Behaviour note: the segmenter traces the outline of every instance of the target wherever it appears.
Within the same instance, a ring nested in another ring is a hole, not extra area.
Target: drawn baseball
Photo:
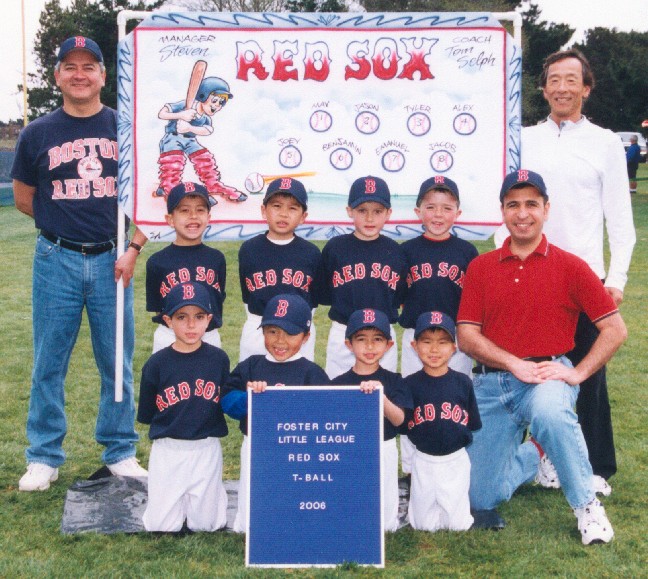
[[[312,113],[310,117],[309,122],[311,129],[317,132],[325,132],[331,128],[333,120],[331,115],[329,112],[322,110],[317,110]]]
[[[253,194],[261,192],[263,190],[265,183],[265,179],[260,173],[256,172],[251,172],[246,178],[244,182],[244,186],[248,192]]]
[[[355,121],[355,125],[358,131],[364,134],[373,134],[379,129],[380,125],[380,121],[378,116],[372,112],[368,111],[363,111],[357,115]]]
[[[455,118],[453,122],[453,127],[455,131],[459,134],[464,135],[469,135],[475,132],[477,124],[475,117],[469,113],[459,113]]]
[[[385,152],[381,159],[382,166],[386,171],[393,172],[398,172],[404,167],[405,163],[405,158],[402,152],[397,150],[392,149]]]
[[[293,145],[289,145],[280,150],[279,156],[279,161],[282,166],[286,168],[290,169],[298,167],[301,163],[302,159],[302,155],[300,150]]]
[[[428,115],[421,112],[417,112],[410,115],[407,121],[407,127],[410,133],[415,136],[422,136],[428,133],[431,127],[431,121]]]
[[[438,150],[431,154],[430,161],[430,165],[435,171],[440,173],[448,171],[454,164],[454,160],[452,154],[446,150]]]
[[[330,155],[329,159],[332,166],[339,170],[346,170],[352,165],[353,161],[353,156],[351,152],[347,149],[343,147],[339,147],[333,151]]]

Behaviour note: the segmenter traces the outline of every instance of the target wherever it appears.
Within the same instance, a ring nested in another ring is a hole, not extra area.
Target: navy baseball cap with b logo
[[[389,340],[391,339],[391,327],[387,315],[379,310],[367,308],[368,309],[357,310],[352,313],[348,320],[345,333],[345,339],[350,340],[352,336],[360,330],[366,328],[374,328],[379,331]]]
[[[509,191],[514,188],[518,188],[524,186],[531,186],[537,189],[546,202],[548,199],[547,189],[542,176],[535,172],[523,169],[519,169],[508,174],[504,180],[500,192],[500,202],[503,202],[504,198]]]
[[[167,213],[171,214],[185,196],[197,196],[203,198],[205,201],[209,210],[210,206],[210,199],[208,191],[203,185],[192,182],[183,182],[172,188],[167,198]]]
[[[447,313],[435,311],[421,313],[417,319],[414,335],[415,340],[426,330],[439,328],[445,330],[451,337],[453,341],[455,340],[456,332],[455,322]]]
[[[276,194],[284,194],[293,196],[306,211],[307,209],[308,198],[306,190],[303,184],[298,180],[288,177],[274,179],[269,185],[263,201],[264,206],[268,202],[270,198]]]
[[[348,206],[353,209],[363,203],[373,201],[381,204],[388,209],[391,208],[390,195],[390,191],[386,182],[381,178],[370,176],[366,176],[355,180],[350,189],[348,200]]]
[[[182,283],[172,288],[164,300],[164,314],[170,316],[183,307],[191,305],[199,307],[207,313],[212,314],[212,308],[209,293],[205,286],[200,283],[186,282],[188,283]]]
[[[103,63],[104,61],[102,51],[96,42],[89,38],[81,36],[75,36],[67,39],[61,44],[57,57],[57,63],[61,63],[64,59],[71,51],[81,49],[86,50],[92,54],[99,63]]]
[[[309,304],[300,296],[296,294],[280,294],[275,296],[267,303],[262,317],[262,321],[259,327],[271,325],[276,326],[284,330],[290,335],[296,335],[300,333],[308,333],[310,330],[312,313]]]
[[[441,175],[436,175],[425,180],[420,187],[416,203],[419,205],[422,200],[429,191],[434,190],[448,191],[450,193],[459,201],[459,192],[457,184],[453,180]]]

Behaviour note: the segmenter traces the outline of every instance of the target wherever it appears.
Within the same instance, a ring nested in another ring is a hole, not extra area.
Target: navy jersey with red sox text
[[[481,429],[481,421],[471,379],[464,374],[450,369],[444,376],[432,377],[421,370],[405,378],[404,381],[412,396],[413,412],[406,416],[405,429],[402,430],[419,451],[434,456],[445,456],[465,447],[472,442],[472,431]]]
[[[330,384],[330,380],[322,368],[313,362],[302,357],[297,359],[283,362],[269,361],[265,355],[253,355],[237,365],[231,373],[223,391],[224,400],[228,395],[241,399],[236,403],[244,405],[244,412],[247,412],[247,393],[244,398],[240,395],[247,392],[247,382],[252,381],[265,381],[270,386],[282,385],[287,386],[326,386]],[[247,436],[247,416],[240,418],[239,427],[243,434]]]
[[[239,275],[243,302],[247,305],[249,313],[262,316],[266,304],[275,295],[287,293],[301,295],[313,309],[319,304],[313,290],[313,283],[321,258],[320,249],[312,243],[297,236],[287,244],[277,244],[268,239],[266,234],[260,234],[242,244],[239,251]]]
[[[381,234],[376,240],[361,240],[353,234],[345,234],[331,239],[322,250],[322,261],[317,280],[317,289],[320,303],[330,305],[329,318],[346,326],[349,316],[356,310],[370,308],[382,311],[388,316],[390,323],[394,323],[397,319],[405,285],[405,259],[399,244]]]
[[[184,246],[172,244],[150,256],[146,264],[146,307],[148,312],[162,312],[165,298],[173,287],[186,282],[198,282],[205,286],[209,291],[213,317],[207,329],[209,331],[222,326],[223,301],[225,300],[226,266],[224,255],[218,250],[201,243],[200,245]],[[154,321],[164,324],[162,319],[154,318]]]
[[[433,240],[422,235],[404,242],[401,247],[406,259],[407,267],[406,284],[407,288],[399,321],[400,325],[405,328],[414,328],[419,314],[429,311],[440,311],[446,313],[456,320],[466,271],[469,264],[478,254],[477,249],[469,242],[454,236],[442,241]]]
[[[410,391],[405,387],[403,379],[400,374],[386,370],[380,367],[377,371],[369,375],[360,375],[351,370],[335,378],[331,382],[332,385],[360,385],[363,381],[376,380],[382,384],[385,396],[394,404],[405,411],[407,417],[408,411],[413,409],[412,400]],[[383,432],[385,441],[393,439],[399,432],[399,428],[395,426],[386,418],[384,418],[384,427]]]
[[[117,236],[117,128],[116,111],[105,106],[98,113],[89,117],[72,117],[60,108],[32,122],[21,131],[16,147],[16,153],[11,173],[12,178],[36,188],[33,203],[35,226],[57,236],[76,242],[95,243],[110,240]]]
[[[137,420],[142,423],[150,425],[149,437],[153,439],[168,438],[187,440],[197,440],[209,437],[224,437],[229,433],[220,402],[222,388],[229,375],[230,362],[226,352],[203,342],[199,349],[190,353],[181,353],[169,346],[153,354],[143,367],[142,372]]]

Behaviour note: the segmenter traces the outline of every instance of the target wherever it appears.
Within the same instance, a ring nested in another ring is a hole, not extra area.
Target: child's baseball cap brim
[[[268,186],[268,188],[263,200],[264,206],[268,202],[270,198],[277,194],[282,194],[289,195],[295,198],[305,210],[307,210],[308,198],[306,190],[303,184],[296,179],[287,177],[273,180]]]
[[[162,313],[167,316],[171,316],[176,312],[183,307],[192,305],[200,308],[208,314],[212,314],[212,307],[209,293],[205,286],[200,283],[189,282],[180,284],[171,289],[164,301],[164,309]]]
[[[353,209],[366,202],[375,202],[380,204],[387,208],[391,208],[390,191],[386,182],[380,178],[371,176],[367,176],[356,179],[350,188],[348,200],[348,206]]]
[[[186,196],[195,196],[203,198],[208,208],[211,208],[209,194],[206,188],[200,184],[192,182],[183,182],[172,188],[167,198],[167,213],[171,214],[173,211]]]
[[[424,331],[431,329],[443,329],[449,334],[454,342],[456,339],[456,328],[454,320],[449,315],[442,312],[434,311],[422,313],[417,319],[414,335],[414,340],[417,340]]]
[[[309,304],[300,296],[296,294],[279,294],[271,299],[266,305],[259,328],[266,326],[276,326],[282,329],[290,335],[296,335],[302,333],[307,333],[310,331],[312,314]]]
[[[374,328],[383,334],[389,340],[391,340],[391,326],[388,318],[386,314],[379,310],[372,309],[368,309],[357,310],[351,314],[348,320],[345,332],[345,339],[350,340],[354,334],[362,329],[369,328]]]

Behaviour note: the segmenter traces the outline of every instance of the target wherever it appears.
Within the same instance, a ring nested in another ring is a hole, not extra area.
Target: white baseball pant
[[[447,456],[432,456],[416,450],[413,456],[412,471],[408,517],[410,525],[416,530],[435,531],[443,529],[460,531],[470,529],[474,520],[470,512],[469,492],[470,482],[470,462],[467,451],[463,448]]]
[[[225,526],[227,522],[227,495],[222,480],[223,461],[220,440],[214,436],[199,440],[184,440],[165,438],[153,440],[148,467],[148,502],[143,518],[146,531],[176,532],[181,529],[185,520],[189,529],[196,531],[214,531]]]

